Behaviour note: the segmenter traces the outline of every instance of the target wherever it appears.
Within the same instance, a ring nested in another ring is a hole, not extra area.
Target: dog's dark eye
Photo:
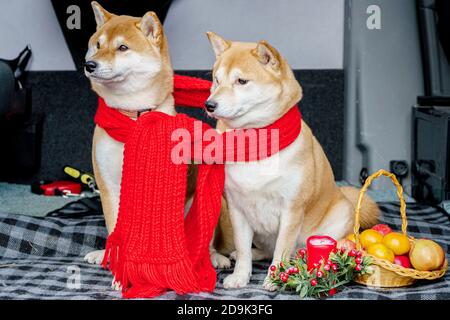
[[[250,81],[248,80],[247,80],[239,78],[238,80],[237,78],[237,83],[241,85],[244,85],[248,83]]]
[[[128,50],[129,48],[125,45],[120,45],[118,49],[118,50],[123,52]]]
[[[96,44],[97,49],[100,49],[100,44],[98,41]]]

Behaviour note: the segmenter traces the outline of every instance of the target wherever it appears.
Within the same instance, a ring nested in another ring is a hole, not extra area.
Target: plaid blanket
[[[67,217],[55,216],[40,218],[9,214],[0,214],[0,299],[120,299],[120,293],[111,289],[111,274],[98,266],[86,264],[82,258],[86,253],[104,246],[106,234],[103,218],[98,215],[79,217]],[[408,288],[375,290],[356,284],[347,285],[340,293],[328,299],[416,299],[424,300],[450,299],[450,277],[448,273],[444,278],[434,281],[421,281]],[[247,288],[232,290],[223,289],[222,281],[232,270],[219,270],[217,287],[214,293],[210,294],[205,293],[180,296],[170,292],[157,299],[299,299],[295,293],[266,292],[261,285],[270,261],[255,263],[251,282]],[[431,238],[438,242],[450,253],[450,223],[447,212],[437,207],[432,207],[415,204],[408,204],[408,230],[411,236]],[[401,222],[398,211],[398,205],[393,203],[379,203],[383,213],[381,222],[399,230]]]

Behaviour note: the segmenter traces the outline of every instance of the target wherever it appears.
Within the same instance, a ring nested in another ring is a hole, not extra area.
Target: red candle
[[[323,259],[327,261],[331,252],[336,248],[337,244],[336,240],[328,236],[316,235],[308,238],[306,242],[307,244],[307,264],[308,270],[314,269],[314,263],[320,264],[320,260]]]

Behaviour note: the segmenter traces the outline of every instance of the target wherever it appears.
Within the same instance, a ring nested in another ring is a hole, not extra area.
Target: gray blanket
[[[86,264],[83,260],[83,256],[92,250],[104,247],[106,234],[103,218],[97,215],[89,215],[81,218],[59,217],[39,218],[21,215],[7,214],[0,214],[0,299],[121,299],[121,293],[111,289],[111,274],[98,266]],[[450,299],[450,277],[448,273],[444,278],[434,281],[421,281],[410,287],[401,289],[377,290],[353,283],[347,286],[335,296],[327,299],[418,299],[423,300]],[[270,261],[254,263],[252,281],[246,289],[224,290],[222,283],[225,276],[229,274],[231,270],[218,270],[218,280],[216,290],[210,294],[206,293],[178,296],[171,291],[157,299],[300,299],[295,293],[266,292],[261,285]],[[408,233],[415,237],[431,238],[441,244],[449,255],[450,243],[450,225],[448,214],[440,208],[408,203]],[[381,221],[400,231],[401,222],[398,211],[398,205],[393,203],[379,203],[383,213]]]

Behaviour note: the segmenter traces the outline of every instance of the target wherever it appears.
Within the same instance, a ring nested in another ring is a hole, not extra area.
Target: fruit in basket
[[[382,243],[383,239],[383,236],[377,231],[371,229],[367,229],[362,232],[360,236],[360,241],[363,248],[370,248],[368,247],[374,244],[381,243]]]
[[[394,259],[394,264],[400,265],[401,266],[405,268],[412,268],[412,266],[409,257],[406,255],[396,255]]]
[[[356,245],[355,242],[352,241],[347,239],[342,239],[337,242],[337,248],[340,249],[342,248],[346,250],[354,250],[356,249]]]
[[[381,243],[376,243],[371,245],[367,248],[367,252],[372,255],[380,259],[384,259],[389,261],[389,262],[393,263],[395,258],[393,251],[391,250],[383,244]]]
[[[410,244],[409,240],[407,236],[396,232],[392,232],[384,236],[383,240],[383,244],[393,251],[395,255],[402,255],[407,254],[410,250]]]
[[[416,270],[425,271],[430,271],[439,269],[443,264],[445,259],[445,255],[444,251],[440,245],[435,242],[431,240],[425,239],[419,239],[414,242],[409,255],[411,263]]]
[[[384,236],[392,232],[392,230],[388,225],[384,224],[378,224],[374,226],[371,229],[376,231],[380,233],[380,234]]]

